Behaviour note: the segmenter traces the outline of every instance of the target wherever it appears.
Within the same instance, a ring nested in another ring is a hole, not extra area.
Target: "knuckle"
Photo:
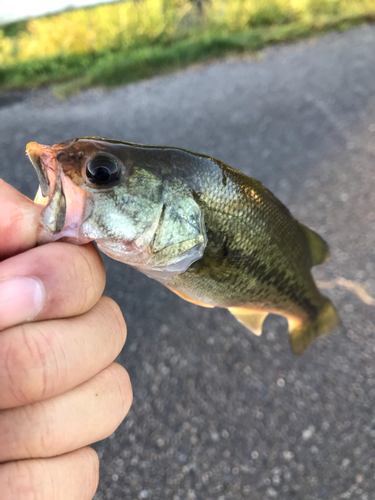
[[[24,448],[24,454],[27,454],[27,458],[46,457],[50,457],[56,455],[60,450],[61,444],[67,438],[60,433],[56,433],[51,417],[56,411],[51,406],[52,402],[47,405],[42,402],[32,404],[22,407],[23,413],[23,420],[28,431],[25,435],[23,443],[19,443],[20,447]]]
[[[20,325],[8,331],[4,338],[0,342],[0,371],[1,385],[6,389],[11,400],[19,405],[31,403],[49,397],[51,393],[64,384],[68,376],[68,365],[65,353],[57,332],[55,322],[46,322]]]
[[[120,307],[114,300],[106,296],[102,296],[100,302],[100,306],[103,307],[102,313],[106,321],[112,325],[112,329],[116,332],[120,334],[122,342],[120,347],[122,348],[125,342],[127,334],[127,329],[125,320]]]
[[[113,410],[111,414],[113,424],[108,427],[108,435],[115,431],[124,419],[128,412],[132,403],[133,397],[131,384],[129,376],[126,370],[120,365],[116,363],[112,363],[112,365],[106,369],[107,378],[106,383],[111,393],[111,403],[113,406]]]
[[[88,446],[77,451],[77,453],[82,463],[79,464],[83,470],[86,476],[85,479],[85,484],[91,485],[92,491],[91,499],[95,492],[97,488],[99,481],[99,458],[97,452],[91,447]]]
[[[89,500],[93,498],[99,482],[99,462],[97,454],[93,449],[87,447],[69,454],[48,459],[39,459],[15,461],[0,465],[1,500],[66,500],[74,497],[83,500]]]
[[[48,391],[49,387],[50,373],[53,368],[52,364],[56,357],[51,355],[53,336],[53,331],[44,332],[34,323],[32,330],[29,325],[25,324],[13,328],[0,344],[0,358],[2,366],[5,380],[4,385],[10,393],[11,398],[21,404],[29,403],[43,398]]]
[[[31,459],[55,456],[61,451],[61,443],[64,443],[69,436],[64,435],[69,431],[56,432],[55,417],[59,408],[54,407],[54,403],[38,402],[5,411],[2,415],[1,421],[2,445],[0,452],[0,461],[5,462],[16,460]]]
[[[37,262],[43,262],[43,269],[39,271],[47,276],[49,282],[54,281],[58,286],[53,287],[49,300],[50,311],[63,310],[65,316],[67,313],[74,314],[82,314],[90,310],[99,299],[104,289],[105,283],[105,275],[104,266],[98,253],[92,244],[81,246],[73,245],[66,243],[58,242],[38,248]],[[35,265],[40,267],[40,263]]]
[[[105,284],[105,276],[104,265],[96,249],[92,244],[77,247],[80,257],[76,262],[75,276],[79,276],[85,279],[81,279],[82,287],[81,291],[82,303],[82,312],[90,309],[95,302],[96,302],[103,292]]]
[[[3,491],[5,500],[44,500],[42,491],[36,487],[36,473],[34,461],[25,460],[8,463],[1,467],[0,479],[2,477]]]
[[[128,412],[131,406],[133,399],[133,395],[131,383],[129,375],[125,368],[117,363],[113,363],[114,371],[114,377],[117,387],[117,391],[119,396],[118,400],[119,404],[119,413],[121,419],[119,423],[124,419]]]

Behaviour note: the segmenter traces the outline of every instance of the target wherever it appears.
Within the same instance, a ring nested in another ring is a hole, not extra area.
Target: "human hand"
[[[0,486],[2,500],[91,500],[98,484],[98,457],[89,444],[107,437],[118,427],[131,406],[132,392],[129,377],[124,368],[113,361],[122,349],[126,338],[126,325],[117,303],[102,295],[105,282],[105,270],[101,259],[93,244],[78,246],[62,243],[54,243],[35,248],[37,224],[41,208],[0,179]]]

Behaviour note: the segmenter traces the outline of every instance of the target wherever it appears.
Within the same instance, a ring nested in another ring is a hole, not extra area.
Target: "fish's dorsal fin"
[[[320,235],[306,226],[299,222],[299,224],[307,240],[310,251],[312,262],[312,266],[318,265],[323,263],[328,260],[330,255],[329,248],[327,244]]]
[[[235,308],[227,308],[235,317],[242,324],[253,333],[259,337],[262,333],[262,326],[265,319],[269,312],[255,311],[250,309],[244,308],[239,308],[233,307]]]

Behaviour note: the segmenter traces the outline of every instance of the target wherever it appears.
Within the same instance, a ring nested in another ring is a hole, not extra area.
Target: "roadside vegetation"
[[[375,0],[129,0],[121,2],[72,11],[4,26],[0,30],[0,90],[54,84],[56,92],[61,95],[92,85],[118,85],[183,67],[189,64],[230,54],[254,52],[268,45],[297,39],[332,30],[343,30],[361,23],[375,21]]]

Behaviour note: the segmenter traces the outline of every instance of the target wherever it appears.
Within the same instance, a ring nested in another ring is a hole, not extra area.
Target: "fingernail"
[[[43,307],[45,299],[45,293],[43,285],[39,280],[33,278],[24,277],[20,278],[15,278],[0,282],[0,330],[20,323],[29,321],[36,317]]]

